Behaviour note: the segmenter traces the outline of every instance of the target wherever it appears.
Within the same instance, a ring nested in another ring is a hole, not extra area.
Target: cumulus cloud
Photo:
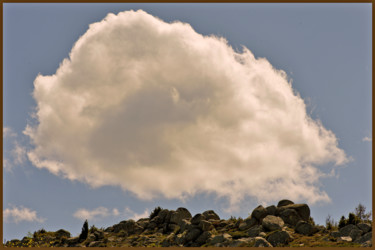
[[[149,210],[147,209],[145,209],[143,213],[137,213],[132,210],[128,207],[125,207],[124,212],[124,216],[127,218],[132,219],[136,221],[142,218],[148,218],[150,214]]]
[[[38,222],[42,223],[46,220],[43,218],[37,216],[37,212],[25,207],[21,206],[19,207],[13,206],[12,208],[8,208],[3,211],[3,216],[5,221],[8,222],[12,222],[17,223],[25,221],[28,222]]]
[[[329,197],[319,186],[324,173],[319,166],[328,163],[339,165],[348,161],[344,151],[340,149],[334,133],[308,115],[304,101],[293,89],[290,81],[284,71],[275,69],[265,58],[255,58],[251,51],[244,47],[242,52],[235,52],[222,37],[200,35],[188,24],[179,22],[167,23],[141,10],[109,14],[101,21],[90,25],[86,33],[82,35],[72,48],[69,58],[64,59],[54,75],[38,75],[34,82],[33,96],[37,104],[36,125],[28,125],[23,133],[30,137],[34,147],[27,155],[34,165],[71,180],[79,180],[97,188],[106,185],[118,186],[142,199],[151,199],[159,197],[185,199],[202,192],[215,194],[219,197],[227,197],[232,205],[237,204],[247,197],[252,197],[260,201],[271,201],[286,197],[297,201],[302,200],[312,203],[319,201],[328,201]]]
[[[26,149],[19,141],[17,133],[13,131],[13,129],[9,127],[5,127],[3,128],[4,148],[4,153],[3,166],[6,171],[11,171],[14,166],[18,165],[22,165],[27,159],[27,151]],[[7,145],[11,145],[8,150]]]
[[[372,137],[367,137],[367,136],[363,138],[362,141],[367,142],[372,142]]]
[[[92,210],[90,210],[82,208],[77,210],[73,215],[74,217],[79,219],[82,220],[99,220],[113,215],[114,216],[118,216],[119,214],[117,209],[112,210],[112,212],[107,208],[103,207],[99,207]]]
[[[16,137],[16,133],[14,132],[12,128],[8,127],[3,127],[3,138]]]

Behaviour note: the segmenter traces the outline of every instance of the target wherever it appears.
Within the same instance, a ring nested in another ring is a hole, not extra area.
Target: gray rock
[[[240,247],[252,242],[255,241],[254,238],[250,238],[251,237],[247,238],[243,238],[231,241],[228,246],[231,247]]]
[[[356,243],[360,243],[362,244],[368,241],[371,241],[372,243],[372,232],[369,232],[365,234],[356,240],[355,241]]]
[[[295,226],[301,219],[301,218],[298,214],[294,209],[286,209],[279,213],[279,215],[285,223],[291,225],[291,226]]]
[[[206,243],[208,240],[212,235],[210,232],[206,231],[204,232],[200,235],[199,236],[195,241],[199,246],[200,246]]]
[[[193,228],[192,230],[188,231],[188,233],[186,235],[185,239],[185,243],[192,242],[197,239],[202,232],[201,230],[197,228]]]
[[[232,236],[226,233],[225,233],[221,235],[218,235],[214,236],[210,242],[210,245],[216,245],[218,243],[222,243],[228,240],[231,240],[232,238]]]
[[[256,237],[255,240],[254,247],[272,247],[272,245],[265,239],[261,237]]]
[[[248,232],[248,236],[251,237],[256,237],[261,233],[263,228],[261,227],[263,226],[257,225],[256,225],[252,227],[246,232]]]
[[[188,230],[191,226],[191,224],[189,220],[184,219],[182,220],[181,220],[180,224],[179,224],[181,232]]]
[[[139,233],[137,232],[142,232],[143,228],[142,228],[133,220],[129,220],[127,221],[121,221],[119,224],[113,225],[113,232],[117,233],[123,230],[129,233],[130,234]]]
[[[181,207],[176,210],[176,211],[171,214],[170,223],[178,224],[184,219],[190,219],[192,218],[191,213],[185,208]]]
[[[351,231],[355,229],[359,229],[354,225],[351,224],[347,225],[344,227],[340,229],[339,228],[340,236],[349,236]]]
[[[285,199],[284,200],[280,200],[277,205],[277,207],[280,207],[290,205],[295,203],[289,200]]]
[[[363,233],[363,231],[359,229],[355,229],[351,230],[349,235],[352,239],[354,241],[359,238],[360,238]]]
[[[277,231],[272,233],[266,238],[268,242],[272,244],[272,246],[282,246],[287,244],[291,239],[291,238],[290,234],[286,231]]]
[[[264,228],[269,231],[281,230],[284,225],[284,221],[279,217],[277,217],[272,215],[268,215],[263,219],[262,224],[263,228]]]
[[[203,211],[203,216],[204,216],[206,220],[220,220],[220,217],[212,210],[208,210],[204,212]]]
[[[214,227],[210,222],[209,222],[205,220],[201,220],[199,224],[199,228],[203,231],[209,231],[215,228]]]
[[[180,230],[180,226],[176,224],[170,223],[171,224],[167,224],[167,229],[169,229],[165,231],[174,232],[178,232]]]
[[[310,209],[308,205],[306,204],[289,204],[291,205],[287,205],[280,207],[278,207],[276,211],[276,215],[281,214],[284,210],[291,209],[295,210],[299,216],[300,216],[302,220],[307,221],[309,220],[310,216]]]
[[[365,233],[367,233],[367,232],[371,231],[372,228],[370,223],[360,223],[356,225],[358,226],[357,227]]]
[[[201,214],[199,213],[197,214],[190,220],[191,224],[195,225],[199,225],[199,224],[201,220],[205,220],[205,217]]]
[[[257,224],[257,220],[254,218],[248,218],[246,219],[240,223],[238,227],[239,227],[239,230],[244,231],[252,227]]]
[[[314,226],[304,221],[300,221],[296,224],[295,231],[296,232],[300,234],[307,235],[313,235],[315,231]]]
[[[273,205],[266,207],[267,214],[270,215],[275,215],[276,213],[276,207]]]
[[[335,238],[339,238],[340,236],[340,232],[338,231],[334,231],[330,233],[330,237],[331,236]]]
[[[251,218],[255,218],[260,221],[262,219],[267,216],[267,210],[261,205],[260,205],[257,207],[252,211]]]

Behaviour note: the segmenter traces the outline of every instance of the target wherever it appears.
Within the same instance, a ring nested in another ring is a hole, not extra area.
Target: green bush
[[[335,220],[330,216],[332,215],[328,215],[326,219],[326,226],[327,230],[332,230],[337,228],[337,222],[333,221]]]
[[[79,240],[82,241],[80,240],[85,240],[87,239],[89,230],[88,226],[88,222],[86,219],[85,221],[82,228],[81,233],[79,236]]]
[[[149,217],[150,220],[157,216],[162,209],[159,205],[158,207],[155,208],[151,213]]]
[[[341,228],[345,227],[348,223],[347,218],[346,220],[345,216],[342,216],[339,222],[339,223],[338,227]]]

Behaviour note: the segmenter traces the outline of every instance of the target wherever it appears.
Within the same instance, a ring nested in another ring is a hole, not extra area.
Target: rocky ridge
[[[107,228],[100,229],[91,227],[84,236],[71,237],[70,233],[62,229],[55,232],[48,232],[41,230],[34,233],[33,237],[25,237],[21,240],[8,241],[4,246],[35,246],[72,247],[106,247],[110,246],[137,247],[169,247],[173,246],[194,247],[205,247],[209,246],[220,247],[247,247],[310,246],[360,246],[367,247],[372,246],[372,225],[368,223],[349,224],[335,231],[329,231],[323,226],[315,225],[310,215],[310,207],[306,204],[296,204],[288,200],[281,200],[276,206],[272,205],[267,207],[259,206],[252,211],[250,216],[244,219],[231,218],[226,220],[220,218],[212,209],[192,216],[186,208],[180,208],[172,210],[158,208],[147,218],[143,218],[136,221],[132,220],[126,220]]]

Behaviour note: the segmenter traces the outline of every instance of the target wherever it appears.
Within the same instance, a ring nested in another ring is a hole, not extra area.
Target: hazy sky
[[[16,4],[4,3],[4,202],[4,239],[19,238],[42,227],[48,230],[68,229],[72,234],[78,234],[85,218],[98,227],[106,227],[125,219],[145,217],[157,206],[172,209],[184,206],[193,214],[213,208],[223,219],[235,216],[246,217],[258,204],[271,205],[285,198],[310,205],[312,216],[318,224],[323,224],[328,213],[336,220],[352,211],[360,202],[371,210],[371,67],[371,4]]]

